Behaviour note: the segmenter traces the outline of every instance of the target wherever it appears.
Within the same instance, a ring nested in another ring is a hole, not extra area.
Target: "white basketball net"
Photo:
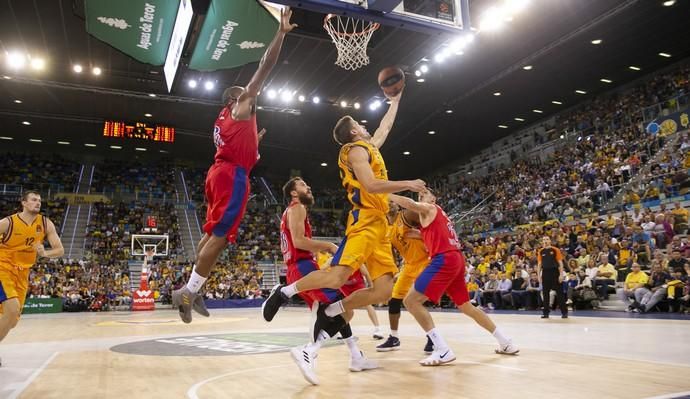
[[[370,63],[366,52],[368,43],[374,32],[379,28],[379,24],[374,22],[353,19],[353,18],[330,14],[324,18],[324,28],[331,38],[336,47],[338,54],[335,64],[347,70],[355,70]]]

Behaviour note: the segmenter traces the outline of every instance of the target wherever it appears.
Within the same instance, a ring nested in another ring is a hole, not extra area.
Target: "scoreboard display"
[[[152,141],[173,143],[175,138],[175,128],[167,126],[157,125],[151,125],[141,122],[135,122],[131,123],[118,121],[104,121],[103,136],[108,137],[130,139],[135,139]]]

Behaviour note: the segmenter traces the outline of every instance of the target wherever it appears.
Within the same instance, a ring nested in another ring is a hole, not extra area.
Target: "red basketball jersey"
[[[259,159],[258,146],[258,138],[256,118],[256,114],[252,113],[251,117],[247,120],[236,121],[232,118],[231,111],[228,107],[224,107],[221,111],[214,125],[214,143],[217,150],[215,156],[215,161],[222,160],[244,168],[248,174]]]
[[[451,251],[459,251],[461,247],[452,223],[442,209],[436,204],[437,214],[433,221],[427,226],[421,228],[421,233],[426,247],[429,253],[429,257],[432,258],[436,255]]]
[[[293,264],[302,259],[312,259],[314,258],[313,254],[309,251],[300,250],[294,246],[289,228],[288,217],[288,210],[295,205],[299,204],[299,202],[293,201],[283,213],[280,227],[281,233],[281,250],[283,254],[284,262],[287,264]],[[304,223],[305,237],[312,238],[312,230],[308,216],[306,216]]]

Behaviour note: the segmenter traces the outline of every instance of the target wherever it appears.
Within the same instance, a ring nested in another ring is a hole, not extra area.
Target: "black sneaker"
[[[433,353],[434,349],[433,341],[427,336],[427,342],[424,348],[424,352],[428,355]]]
[[[541,318],[544,319],[548,319],[549,317],[549,315],[542,315]]]
[[[341,314],[334,317],[330,317],[326,315],[325,310],[330,304],[322,303],[318,305],[314,321],[310,329],[312,342],[316,341],[321,330],[327,333],[329,337],[332,337],[338,333],[347,323]],[[314,306],[316,306],[315,302]]]
[[[280,308],[282,306],[288,303],[289,299],[286,295],[282,293],[281,289],[285,285],[279,284],[274,286],[269,295],[262,305],[262,314],[264,319],[268,322],[272,321],[273,318]]]
[[[561,318],[563,319],[567,319],[568,317],[568,315],[566,314],[562,314]]]
[[[379,352],[385,352],[399,350],[400,348],[400,340],[396,337],[389,335],[388,339],[382,344],[377,346],[376,349]]]

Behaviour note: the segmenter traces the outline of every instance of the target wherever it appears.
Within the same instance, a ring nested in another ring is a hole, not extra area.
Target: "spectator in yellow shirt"
[[[680,202],[675,202],[674,204],[675,208],[671,212],[674,217],[674,230],[676,234],[683,234],[687,231],[688,227],[688,219],[690,212],[686,209],[681,206]]]
[[[599,293],[600,298],[604,299],[608,299],[609,294],[608,291],[608,287],[615,285],[617,277],[617,272],[613,265],[608,262],[608,255],[602,252],[599,257],[599,263],[594,283]]]
[[[640,265],[635,261],[632,265],[632,272],[627,275],[625,280],[624,287],[617,290],[618,297],[627,305],[627,311],[631,312],[633,308],[632,307],[630,301],[631,298],[639,303],[644,295],[644,290],[639,290],[647,284],[649,280],[649,276],[640,269]]]

